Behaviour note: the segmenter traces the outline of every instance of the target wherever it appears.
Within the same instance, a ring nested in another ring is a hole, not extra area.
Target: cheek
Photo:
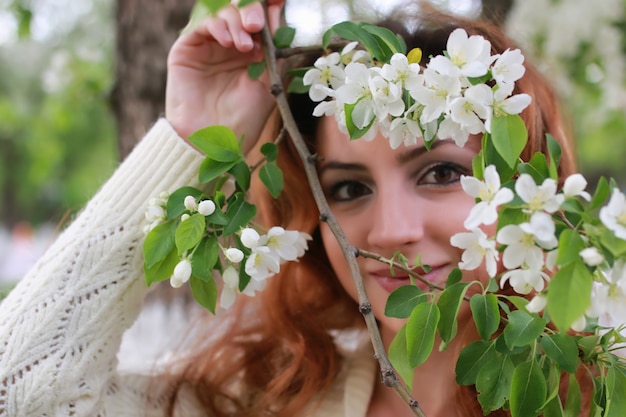
[[[352,298],[356,301],[358,300],[358,296],[348,264],[344,257],[343,253],[340,246],[330,228],[325,222],[320,225],[320,231],[324,248],[330,262],[331,266],[337,277],[341,285],[350,296]]]

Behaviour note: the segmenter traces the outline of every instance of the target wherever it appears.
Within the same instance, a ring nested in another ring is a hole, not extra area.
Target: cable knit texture
[[[177,136],[167,121],[160,120],[32,269],[0,305],[0,417],[51,417],[56,416],[115,417],[164,416],[172,391],[155,375],[119,370],[117,356],[123,335],[136,319],[147,291],[143,275],[142,245],[145,209],[149,200],[163,191],[172,191],[183,185],[197,185],[197,171],[203,157]],[[359,349],[360,353],[348,358],[346,371],[338,378],[335,388],[314,412],[316,416],[332,416],[361,417],[365,414],[373,386],[375,363],[366,349]],[[176,415],[185,417],[204,416],[190,393],[184,393],[176,408]]]

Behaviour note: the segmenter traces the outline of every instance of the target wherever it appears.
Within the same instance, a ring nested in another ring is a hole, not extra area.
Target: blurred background
[[[55,236],[106,179],[142,135],[163,112],[165,61],[168,49],[186,22],[195,0],[0,0],[0,299],[34,262]],[[599,176],[613,177],[623,185],[626,176],[626,0],[430,0],[435,6],[454,13],[502,25],[557,88],[570,114],[579,151],[580,169],[593,186]],[[287,0],[286,16],[287,23],[297,28],[297,44],[315,43],[325,28],[338,21],[360,19],[374,20],[397,7],[410,7],[394,0]]]

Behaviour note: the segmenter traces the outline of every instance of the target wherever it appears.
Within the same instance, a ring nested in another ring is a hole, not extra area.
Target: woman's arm
[[[185,184],[195,185],[198,167],[203,157],[179,138],[166,120],[157,123],[74,221],[58,238],[39,261],[0,305],[0,417],[56,415],[97,415],[105,406],[108,383],[113,380],[117,362],[116,356],[123,333],[135,320],[147,289],[144,281],[142,251],[144,216],[148,201],[163,191],[171,191]]]

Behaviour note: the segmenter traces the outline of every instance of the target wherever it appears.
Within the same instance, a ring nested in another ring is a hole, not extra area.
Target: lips
[[[375,280],[385,291],[390,293],[401,286],[406,285],[410,285],[411,281],[408,274],[404,271],[395,269],[395,274],[392,274],[389,267],[369,272],[369,276]],[[414,272],[435,285],[442,286],[444,285],[447,279],[447,271],[444,264],[440,266],[433,267],[427,272],[420,268],[413,269]],[[415,284],[423,290],[428,291],[428,284],[416,279]]]

